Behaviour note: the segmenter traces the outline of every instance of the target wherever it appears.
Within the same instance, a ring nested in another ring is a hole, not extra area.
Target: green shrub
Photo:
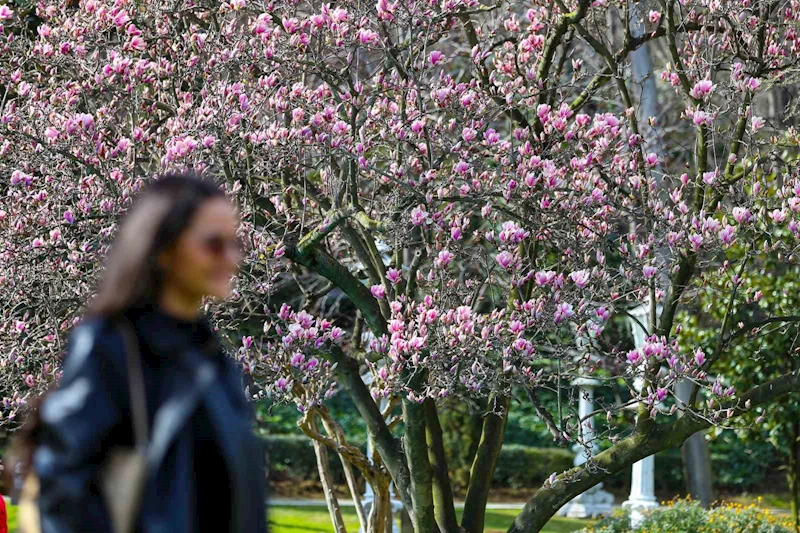
[[[616,509],[613,514],[602,518],[589,527],[583,529],[578,533],[628,533],[631,531],[630,524],[630,517],[627,511],[623,509]]]
[[[697,503],[689,500],[676,500],[662,508],[648,513],[641,525],[636,531],[652,533],[699,532],[708,522],[708,512]]]
[[[561,472],[572,467],[573,454],[567,450],[556,448],[535,448],[517,445],[503,445],[493,480],[494,487],[529,488],[539,487],[554,472]],[[312,441],[305,436],[287,435],[273,435],[263,438],[269,461],[269,479],[275,481],[318,479],[318,471]],[[329,451],[330,471],[336,483],[345,483],[343,471],[337,455]],[[350,444],[366,449],[364,441],[350,440]]]
[[[733,503],[726,503],[708,510],[703,509],[698,503],[690,500],[674,500],[666,505],[647,514],[641,524],[636,528],[631,528],[629,514],[624,510],[619,510],[609,517],[603,518],[591,526],[583,529],[581,533],[796,533],[790,517],[773,514],[770,510],[753,505],[745,506]]]
[[[275,435],[263,438],[268,458],[269,479],[273,481],[318,479],[318,470],[312,441],[307,436],[283,435]],[[330,471],[336,483],[345,483],[343,468],[336,453],[329,452]],[[365,443],[353,440],[348,443],[365,450]]]
[[[536,448],[518,445],[503,445],[493,479],[493,487],[528,488],[538,487],[554,472],[559,473],[573,467],[574,454],[568,450],[557,448]]]

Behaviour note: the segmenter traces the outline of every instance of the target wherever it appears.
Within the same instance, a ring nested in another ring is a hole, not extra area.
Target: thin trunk
[[[388,531],[391,533],[391,520],[389,519],[391,510],[389,487],[388,483],[380,483],[373,487],[374,492],[373,496],[373,500],[369,515],[368,526],[365,531],[369,533],[386,533],[388,524]]]
[[[470,473],[470,481],[465,500],[465,507],[461,525],[468,533],[483,533],[484,527],[486,506],[493,476],[502,445],[510,402],[509,397],[493,395],[489,401],[489,408],[494,411],[485,416],[482,434]],[[498,410],[502,413],[496,414]]]
[[[403,411],[403,418],[405,425],[404,446],[411,479],[411,498],[415,512],[412,518],[414,525],[415,533],[431,533],[435,531],[435,522],[433,509],[432,480],[431,469],[426,442],[425,412],[422,404],[404,398],[402,403]]]
[[[345,476],[362,530],[367,531],[368,524],[365,510],[361,501],[361,496],[353,467],[349,461],[340,453],[338,455],[344,471]],[[322,413],[321,418],[324,429],[328,435],[340,444],[345,444],[345,439],[344,434],[341,428],[335,421],[331,419],[329,413]]]
[[[426,433],[429,457],[433,478],[433,498],[435,518],[441,533],[458,533],[459,529],[454,506],[452,489],[448,472],[448,467],[442,437],[442,431],[435,402],[430,398],[425,400],[424,404],[426,424]]]
[[[410,472],[399,441],[394,438],[386,424],[381,412],[360,376],[358,362],[346,355],[335,345],[331,350],[330,359],[338,364],[337,371],[338,376],[363,419],[366,425],[369,437],[373,439],[374,445],[390,474],[401,499],[413,518],[415,511],[410,493]]]
[[[322,443],[316,440],[312,440],[317,461],[318,469],[327,505],[335,533],[347,533],[338,500],[335,494],[335,486],[332,477],[330,473],[327,449]],[[311,428],[316,432],[318,431],[317,426],[316,415],[309,420]]]

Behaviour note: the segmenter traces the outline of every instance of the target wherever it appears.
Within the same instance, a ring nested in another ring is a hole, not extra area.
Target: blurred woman
[[[146,477],[134,529],[141,533],[264,533],[266,529],[264,458],[262,448],[252,431],[253,414],[244,393],[240,368],[222,352],[216,333],[200,312],[204,297],[227,298],[242,255],[237,235],[238,213],[217,185],[191,173],[164,175],[148,185],[124,219],[112,247],[98,292],[82,321],[71,334],[59,387],[46,395],[38,411],[38,424],[28,430],[32,444],[31,465],[39,480],[39,508],[42,533],[113,532],[111,518],[98,479],[109,453],[117,447],[134,445],[135,435],[129,383],[128,349],[120,324],[130,324],[141,365],[147,430]]]

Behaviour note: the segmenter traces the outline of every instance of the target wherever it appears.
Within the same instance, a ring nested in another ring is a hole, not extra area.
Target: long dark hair
[[[164,276],[157,263],[157,257],[176,243],[201,205],[211,199],[225,196],[224,192],[214,183],[194,172],[166,174],[150,183],[139,195],[135,204],[125,215],[106,261],[106,267],[96,295],[91,302],[86,314],[92,316],[114,316],[136,306],[155,303],[159,296]]]
[[[168,173],[154,179],[139,194],[134,204],[122,219],[119,231],[112,244],[98,289],[85,314],[89,316],[115,317],[131,308],[158,302],[164,275],[158,266],[157,257],[176,243],[190,223],[197,210],[210,199],[225,197],[225,193],[212,181],[192,171],[177,173]],[[7,486],[14,487],[15,474],[25,477],[31,469],[32,457],[41,423],[39,409],[47,393],[30,402],[26,411],[25,421],[15,437],[10,452],[13,461],[6,461],[4,472]],[[20,472],[14,472],[19,465]]]

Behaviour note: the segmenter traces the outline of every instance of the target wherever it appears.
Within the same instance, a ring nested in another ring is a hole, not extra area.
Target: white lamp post
[[[558,511],[559,515],[574,518],[584,518],[595,517],[610,513],[613,507],[613,495],[601,488],[604,484],[600,483],[576,497]],[[579,418],[582,420],[594,411],[594,389],[602,384],[596,379],[578,378],[571,383],[579,388]],[[599,450],[594,438],[594,432],[593,417],[589,417],[583,425],[583,441],[588,444],[588,448],[580,444],[573,445],[573,450],[576,454],[573,465],[580,466]]]
[[[635,463],[632,468],[631,492],[628,499],[622,505],[630,510],[632,527],[636,527],[641,523],[645,512],[660,506],[656,498],[654,490],[654,456],[649,456]],[[647,330],[649,322],[649,302],[630,310],[630,314],[637,319],[639,323],[634,320],[628,320],[634,340],[635,348],[640,349],[644,346],[646,338],[651,334]],[[637,377],[633,382],[638,392],[641,392],[643,380]],[[661,305],[657,305],[656,313],[659,317],[661,310]]]

